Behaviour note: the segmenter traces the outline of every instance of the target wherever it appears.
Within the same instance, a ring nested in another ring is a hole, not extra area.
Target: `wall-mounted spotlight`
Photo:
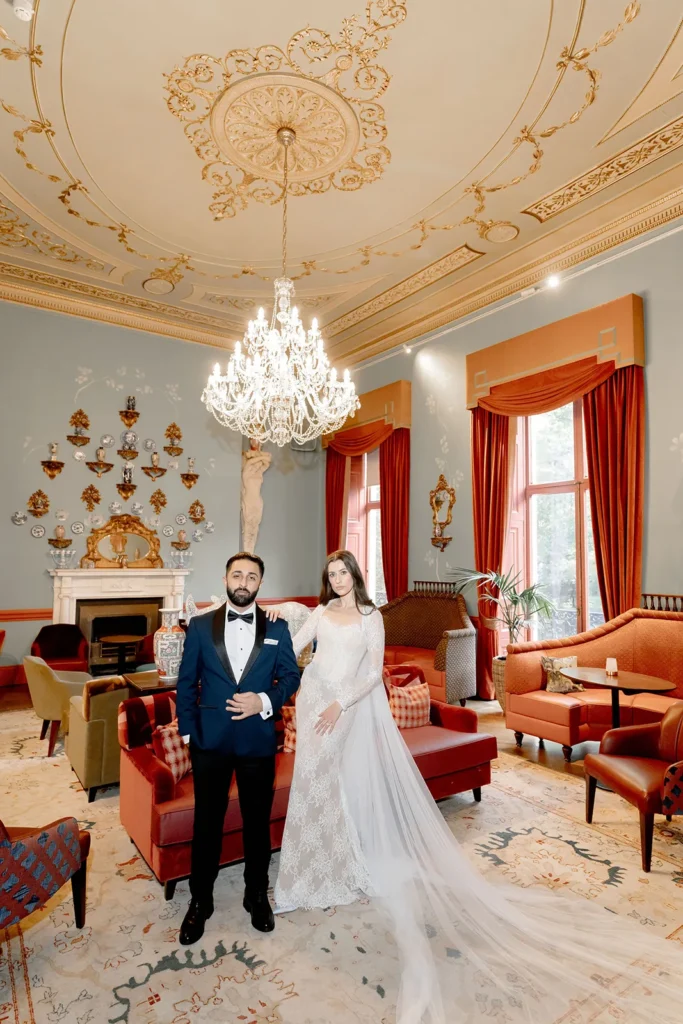
[[[547,287],[551,288],[555,288],[559,287],[560,283],[560,279],[558,275],[551,275],[546,279],[546,283]]]

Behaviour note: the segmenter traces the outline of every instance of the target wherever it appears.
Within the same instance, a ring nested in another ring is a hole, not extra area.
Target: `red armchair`
[[[88,642],[79,627],[73,624],[62,623],[43,626],[31,646],[31,655],[42,658],[45,662],[57,671],[88,671]]]
[[[86,882],[87,860],[90,847],[90,832],[79,830],[75,818],[63,818],[42,828],[7,828],[0,820],[0,928],[9,927],[45,904],[67,881],[71,879],[76,928],[84,927],[86,911]]]
[[[168,766],[157,758],[150,746],[154,726],[171,722],[175,715],[175,693],[171,692],[124,700],[119,708],[119,741],[121,749],[120,796],[121,822],[142,856],[164,888],[166,899],[172,899],[177,880],[189,877],[194,810],[193,778],[191,773],[176,783]],[[403,730],[402,735],[434,798],[438,800],[471,789],[477,802],[481,799],[481,787],[491,780],[491,760],[498,755],[494,736],[477,733],[477,715],[473,710],[431,701],[431,725]],[[281,847],[295,755],[285,752],[277,754],[274,802],[271,815],[271,842],[273,850]],[[242,823],[236,788],[233,784],[224,823],[220,864],[224,865],[243,859]],[[390,670],[398,674],[404,670],[402,666]]]
[[[659,723],[626,727],[608,731],[602,738],[599,754],[587,754],[584,763],[586,782],[586,821],[592,823],[597,782],[599,781],[637,807],[640,814],[641,854],[643,871],[649,872],[651,865],[655,814],[664,814],[669,821],[673,814],[683,811],[683,704],[678,703],[669,709]]]

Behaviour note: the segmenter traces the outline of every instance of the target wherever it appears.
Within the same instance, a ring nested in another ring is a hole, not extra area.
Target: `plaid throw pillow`
[[[421,681],[408,681],[402,685],[395,685],[392,681],[392,676],[385,668],[384,679],[389,698],[391,713],[399,729],[416,728],[430,724],[430,695],[429,686],[420,671]],[[404,667],[396,668],[392,667],[392,671],[399,676],[408,674],[409,680],[412,673],[405,673]]]
[[[284,724],[284,752],[296,752],[296,708],[290,705],[286,705],[281,708],[281,713]]]
[[[561,668],[577,667],[577,656],[571,656],[557,658],[542,656],[541,661],[542,670],[547,673],[547,692],[565,694],[577,691],[582,691],[584,688],[582,684],[571,680],[561,674]]]
[[[152,738],[154,752],[159,759],[165,762],[171,770],[176,783],[191,771],[190,750],[178,732],[177,718],[168,725],[160,725],[155,728]]]

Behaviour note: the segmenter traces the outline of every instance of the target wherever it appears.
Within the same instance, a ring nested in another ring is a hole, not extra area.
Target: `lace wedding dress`
[[[679,1024],[683,1017],[683,948],[587,900],[558,896],[545,890],[490,884],[473,868],[446,824],[393,721],[382,683],[384,640],[383,618],[376,609],[353,624],[338,624],[319,606],[293,640],[296,654],[317,637],[316,655],[305,671],[297,701],[297,751],[275,894],[277,912],[347,904],[364,894],[374,898],[382,912],[389,915],[401,960],[401,986],[397,995],[396,1024],[561,1024]],[[331,734],[320,736],[313,730],[319,714],[337,700],[344,710]]]

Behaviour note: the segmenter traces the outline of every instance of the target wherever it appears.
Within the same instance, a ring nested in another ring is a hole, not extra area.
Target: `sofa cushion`
[[[430,725],[401,731],[401,734],[423,777],[427,779],[459,770],[467,769],[491,760],[497,756],[497,749],[495,737],[485,734],[461,733],[435,726]]]
[[[560,694],[550,693],[544,690],[536,690],[525,694],[508,693],[506,697],[506,706],[509,711],[530,718],[549,722],[568,728],[573,727],[577,729],[584,719],[584,707],[580,698],[585,694]]]
[[[681,703],[680,699],[649,693],[638,693],[633,696],[632,711],[634,725],[647,724],[659,722],[670,707]]]
[[[546,688],[547,692],[563,694],[582,691],[585,687],[579,682],[575,682],[562,674],[562,668],[577,668],[577,656],[556,657],[544,656],[541,659],[541,666],[546,676]]]
[[[399,729],[411,729],[430,725],[430,693],[428,685],[422,675],[422,680],[418,679],[410,682],[406,685],[394,685],[391,681],[391,677],[385,681],[387,689],[392,716]]]
[[[152,735],[152,741],[154,752],[159,759],[163,761],[170,769],[176,783],[186,776],[191,770],[190,750],[183,737],[179,734],[177,719],[174,719],[169,725],[157,725]]]
[[[435,652],[431,649],[402,646],[392,646],[385,648],[384,662],[388,665],[408,664],[419,666],[423,671],[427,682],[434,690],[439,691],[438,696],[445,695],[445,672],[440,671],[434,667]]]
[[[574,696],[585,705],[585,714],[583,721],[590,725],[603,725],[610,728],[612,724],[612,704],[611,689],[588,689]],[[624,726],[632,724],[633,719],[632,712],[633,697],[619,691],[620,723]]]

